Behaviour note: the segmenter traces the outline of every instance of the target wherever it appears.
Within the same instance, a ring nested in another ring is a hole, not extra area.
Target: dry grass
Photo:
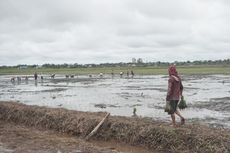
[[[94,128],[104,114],[105,113],[97,113],[97,115],[96,115],[92,113],[86,113],[74,111],[70,111],[65,109],[52,109],[44,107],[32,106],[27,106],[22,104],[11,102],[3,102],[5,103],[0,103],[0,119],[3,120],[16,123],[40,128],[51,129],[60,132],[71,134],[71,135],[84,136],[90,132],[92,128]]]
[[[205,126],[192,124],[177,128],[169,127],[166,123],[162,123],[143,118],[134,118],[110,116],[107,122],[102,127],[98,133],[92,139],[108,140],[112,139],[117,141],[147,147],[156,150],[167,152],[175,152],[188,153],[192,152],[203,153],[226,153],[230,152],[230,131],[225,129],[212,129]],[[58,109],[34,106],[29,106],[22,104],[11,102],[0,102],[0,119],[2,120],[39,128],[51,129],[60,132],[78,136],[80,137],[84,137],[89,134],[105,115],[105,113],[94,113],[74,111],[63,109]]]

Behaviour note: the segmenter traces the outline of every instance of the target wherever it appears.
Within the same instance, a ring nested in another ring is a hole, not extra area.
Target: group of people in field
[[[129,78],[131,74],[131,78],[135,77],[134,76],[134,73],[132,69],[131,71],[127,70],[126,75],[127,78]],[[122,71],[118,74],[120,74],[120,78],[122,78],[124,74],[124,72]]]
[[[29,79],[30,78],[34,78],[34,80],[38,80],[39,77],[36,71],[33,76],[21,76],[13,77],[11,78],[11,82],[20,81],[23,79],[25,79],[27,82]],[[135,77],[134,76],[134,73],[132,69],[129,73],[129,70],[127,70],[127,77],[128,79],[131,73],[131,78]],[[65,75],[65,78],[73,78],[76,76],[73,74],[69,74]],[[98,76],[101,78],[103,78],[104,75],[101,71]],[[57,74],[51,74],[50,77],[52,79],[54,79],[56,75]],[[119,73],[120,77],[121,78],[122,78],[124,73],[122,71]],[[113,69],[111,73],[112,77],[116,76],[115,75],[115,72],[114,74]],[[40,74],[40,79],[42,80],[45,78],[41,75]],[[90,78],[94,76],[91,74],[88,75]]]
[[[134,72],[132,69],[131,71],[127,70],[127,74],[126,72],[127,78],[130,78],[130,74],[132,79],[134,76]],[[123,78],[124,74],[124,73],[122,70],[118,75],[121,77],[119,78]],[[100,72],[98,76],[101,78],[103,78],[104,77],[104,73]],[[112,70],[111,74],[112,78],[116,75],[115,74],[113,70]],[[91,74],[88,75],[90,78],[94,76]]]
[[[19,82],[23,79],[26,81],[28,81],[30,77],[31,79],[33,77],[35,81],[36,80],[38,79],[38,74],[35,72],[33,76],[27,76],[28,75],[24,76],[21,76],[13,77],[10,79],[12,83],[13,82],[18,81]],[[42,75],[40,76],[41,80],[43,80],[43,76]]]
[[[18,81],[19,82],[23,79],[26,81],[30,80],[29,79],[29,77],[27,76],[16,76],[18,77],[13,77],[10,79],[12,83],[13,82]]]

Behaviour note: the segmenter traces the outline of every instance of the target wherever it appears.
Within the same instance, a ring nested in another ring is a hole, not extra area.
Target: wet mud
[[[210,101],[206,102],[200,102],[199,104],[199,102],[193,105],[191,105],[192,107],[199,108],[205,108],[211,110],[222,112],[230,112],[230,97],[225,97],[221,98],[211,98]]]
[[[133,109],[135,108],[138,116],[150,117],[162,121],[169,121],[169,117],[167,113],[164,112],[165,100],[167,89],[168,76],[162,75],[156,75],[140,76],[136,75],[133,79],[129,78],[112,77],[109,75],[104,75],[103,78],[92,76],[76,76],[73,78],[66,78],[62,75],[58,75],[52,79],[48,76],[44,76],[44,79],[35,81],[32,77],[27,81],[24,80],[12,82],[10,80],[11,76],[4,75],[0,77],[0,100],[8,100],[19,101],[26,104],[52,107],[65,108],[73,110],[97,112],[102,111],[110,112],[112,115],[129,116],[133,116]],[[183,81],[184,89],[184,96],[189,107],[181,112],[188,121],[199,120],[211,126],[214,125],[219,125],[230,129],[230,123],[229,119],[230,115],[230,100],[229,96],[230,88],[230,75],[182,75],[181,77]]]

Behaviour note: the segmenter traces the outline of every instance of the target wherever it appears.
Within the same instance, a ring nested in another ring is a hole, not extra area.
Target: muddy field
[[[148,117],[162,121],[169,121],[169,117],[163,110],[165,100],[167,85],[167,76],[162,75],[146,76],[136,76],[133,78],[129,78],[116,76],[113,78],[108,75],[102,77],[96,76],[76,76],[73,78],[67,78],[63,75],[58,75],[53,79],[45,75],[43,80],[39,79],[36,82],[32,77],[27,81],[23,79],[20,81],[15,80],[14,82],[9,81],[12,76],[3,75],[5,76],[0,76],[0,100],[11,100],[30,105],[47,106],[57,108],[66,108],[71,110],[88,111],[94,112],[103,111],[109,112],[113,115],[129,116],[133,116],[133,109],[137,108],[137,116]],[[187,118],[189,122],[197,121],[202,123],[206,123],[215,127],[230,127],[230,75],[188,75],[186,76],[182,76],[185,89],[184,91],[184,95],[189,108],[181,112]]]

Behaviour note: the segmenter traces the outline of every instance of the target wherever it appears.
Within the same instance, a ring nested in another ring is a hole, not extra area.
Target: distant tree
[[[137,63],[140,63],[138,64],[143,63],[143,59],[142,58],[138,58],[137,61]]]
[[[132,62],[134,65],[137,61],[136,58],[132,58]]]

